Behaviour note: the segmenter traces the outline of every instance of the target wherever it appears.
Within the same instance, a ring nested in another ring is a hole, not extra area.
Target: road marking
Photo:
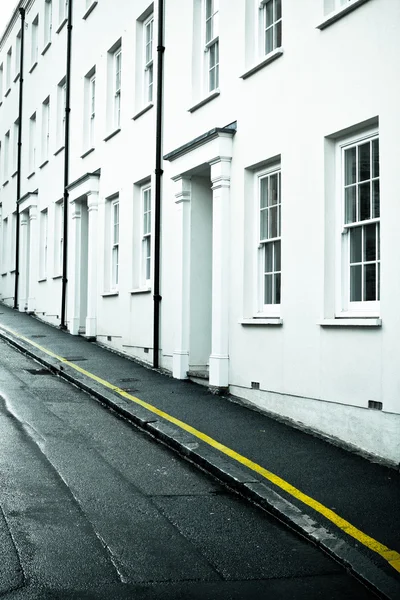
[[[123,397],[145,408],[154,414],[177,426],[241,464],[249,468],[292,496],[322,515],[343,531],[374,552],[378,554],[400,574],[400,554],[381,543],[363,532],[341,517],[333,511],[295,487],[282,478],[249,459],[217,441],[186,423],[174,417],[152,405],[132,395],[127,392],[51,351],[26,337],[1,324],[1,328],[62,363],[68,365],[73,369]]]

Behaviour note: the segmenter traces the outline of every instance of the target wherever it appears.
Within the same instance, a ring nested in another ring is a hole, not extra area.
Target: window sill
[[[17,73],[13,80],[15,84],[19,79],[20,77],[20,73]]]
[[[82,18],[84,19],[82,20],[86,20],[91,13],[94,9],[97,6],[98,2],[97,0],[93,0],[93,1],[87,9]]]
[[[3,186],[4,187],[6,187],[8,185],[9,181],[8,179],[4,181]]]
[[[153,103],[150,103],[147,105],[133,116],[132,119],[135,120],[136,120],[151,109],[154,106]]]
[[[41,169],[48,164],[49,160],[47,158],[40,166],[39,164],[39,169]]]
[[[283,48],[281,47],[276,49],[270,53],[262,60],[257,64],[252,67],[240,76],[241,79],[246,79],[266,66],[273,62],[277,59],[283,55]]]
[[[57,30],[56,31],[57,34],[59,34],[67,22],[67,18],[64,18],[64,19],[60,24]]]
[[[54,154],[54,156],[56,156],[60,153],[65,149],[65,147],[63,144]]]
[[[16,271],[16,269],[14,268],[9,270],[10,274],[14,274]]]
[[[280,317],[275,318],[271,318],[265,317],[266,318],[257,317],[255,318],[246,318],[239,321],[239,324],[246,326],[251,326],[255,325],[257,326],[261,325],[266,326],[279,326],[283,325],[283,321]]]
[[[11,87],[9,87],[5,93],[4,96],[6,97],[10,94],[11,90]]]
[[[316,26],[317,29],[322,30],[326,28],[343,17],[357,8],[369,0],[353,0],[348,4],[344,5],[332,13],[329,14],[320,24]]]
[[[38,279],[38,283],[42,283],[47,281],[47,277],[43,277],[43,278]]]
[[[200,101],[187,110],[189,111],[187,112],[193,113],[194,112],[220,95],[220,91],[221,90],[217,89],[212,92],[205,98],[204,98]]]
[[[29,68],[29,73],[32,73],[36,67],[38,63],[37,62],[36,60],[32,65],[30,69]]]
[[[32,178],[35,174],[35,171],[32,171],[27,177],[28,180]]]
[[[18,173],[18,169],[14,171],[11,176],[13,179]]]
[[[56,275],[52,277],[53,280],[57,280],[62,279],[62,274],[58,274],[60,275]]]
[[[133,295],[140,294],[144,294],[151,293],[151,288],[147,287],[142,287],[144,288],[137,288],[130,290],[130,294]]]
[[[2,278],[3,277],[7,276],[8,272],[6,271],[5,271],[1,273]]]
[[[42,56],[45,55],[45,54],[50,47],[51,45],[51,41],[47,42],[43,49],[41,53]]]
[[[112,138],[118,134],[121,130],[121,128],[118,128],[112,132],[107,136],[104,139],[105,142],[109,141]]]
[[[110,292],[105,292],[100,295],[103,297],[112,297],[119,296],[119,291],[108,291]]]
[[[83,159],[94,151],[96,149],[93,147],[89,149],[83,153],[80,157],[82,159]]]
[[[323,327],[382,327],[382,320],[379,318],[367,318],[363,317],[361,318],[346,318],[326,319],[320,320],[317,324]]]

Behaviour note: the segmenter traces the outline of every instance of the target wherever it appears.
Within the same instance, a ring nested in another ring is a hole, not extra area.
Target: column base
[[[27,306],[27,300],[24,298],[23,298],[19,300],[18,307],[18,311],[21,312],[26,312]]]
[[[72,335],[79,335],[80,323],[80,322],[79,318],[72,318],[69,323],[69,333]]]
[[[85,337],[94,338],[96,337],[97,333],[97,322],[95,317],[87,317],[85,323]]]
[[[29,297],[28,300],[27,312],[30,313],[34,313],[36,308],[36,301],[34,297]]]
[[[187,379],[187,373],[189,369],[189,352],[185,352],[173,351],[173,377],[179,379]]]
[[[209,386],[211,390],[217,389],[224,388],[226,392],[229,385],[229,356],[220,356],[211,354],[209,361]]]

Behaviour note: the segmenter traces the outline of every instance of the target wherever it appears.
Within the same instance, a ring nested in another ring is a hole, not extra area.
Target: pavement
[[[118,415],[175,450],[182,456],[222,481],[245,498],[258,505],[346,567],[348,571],[381,598],[400,599],[400,472],[384,464],[370,460],[237,402],[232,398],[212,395],[206,388],[187,381],[179,381],[78,336],[72,336],[31,316],[0,304],[0,337],[53,372],[90,394]]]

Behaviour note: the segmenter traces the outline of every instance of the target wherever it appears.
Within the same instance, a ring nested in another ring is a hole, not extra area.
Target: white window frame
[[[118,197],[111,201],[111,229],[110,236],[111,244],[110,267],[110,287],[111,291],[118,290],[119,280],[119,221],[120,223],[119,214],[119,197]]]
[[[47,279],[47,270],[48,248],[48,208],[42,210],[40,214],[40,245],[39,268],[39,279],[43,280]]]
[[[219,0],[203,0],[203,30],[204,47],[205,65],[204,69],[205,83],[205,88],[209,94],[219,90],[219,4]]]
[[[88,99],[88,147],[93,149],[95,141],[95,120],[96,114],[95,110],[96,106],[96,72],[89,78]]]
[[[2,273],[6,273],[8,270],[8,217],[5,217],[2,223]]]
[[[372,177],[372,171],[369,179],[359,180],[358,172],[359,168],[358,153],[359,146],[380,138],[377,128],[367,131],[362,134],[355,134],[339,141],[336,147],[336,189],[339,190],[336,211],[336,220],[338,224],[337,244],[336,293],[335,317],[380,317],[380,216],[376,217],[372,214],[370,219],[358,220],[360,207],[359,202],[359,185],[370,185],[370,210],[373,211],[373,190],[375,186],[374,181],[380,182],[380,176]],[[377,298],[373,300],[350,301],[350,272],[351,264],[355,267],[360,266],[362,274],[361,285],[361,294],[364,294],[364,265],[369,264],[376,264],[377,273]],[[375,260],[365,260],[364,252],[366,248],[364,239],[365,227],[375,224],[376,229],[376,237],[375,246],[376,256]],[[356,181],[346,185],[344,155],[346,151],[352,148],[356,148]],[[345,209],[345,189],[355,187],[356,193],[356,222],[346,223]],[[361,260],[350,263],[351,258],[350,254],[351,230],[362,229]],[[380,208],[380,195],[378,190],[378,202]],[[369,167],[372,169],[372,159]]]
[[[8,130],[5,135],[4,148],[4,179],[6,182],[9,178],[10,174],[10,130]]]
[[[122,49],[120,45],[117,50],[113,54],[113,68],[112,72],[113,76],[113,119],[114,129],[119,129],[121,125],[121,86],[122,64]],[[119,72],[118,69],[118,60],[119,62]]]
[[[143,56],[144,68],[143,66],[144,74],[144,103],[145,105],[153,102],[154,84],[154,12],[143,22]]]
[[[21,30],[17,33],[16,40],[15,63],[15,79],[17,78],[20,73],[20,68],[21,48],[21,38],[22,34]]]
[[[68,0],[59,0],[59,22],[60,26],[67,18],[68,12]]]
[[[329,14],[333,12],[339,11],[349,4],[354,2],[354,0],[324,0],[324,14]]]
[[[37,131],[36,132],[37,125],[36,112],[30,117],[29,124],[29,152],[28,161],[29,165],[28,170],[30,175],[35,171],[36,165],[36,151],[37,141],[36,137]]]
[[[64,228],[63,230],[64,222],[64,205],[63,200],[59,200],[61,201],[55,202],[55,235],[54,260],[54,277],[62,276],[63,268],[63,240]]]
[[[42,162],[46,161],[49,157],[50,147],[50,97],[47,97],[42,104]]]
[[[141,281],[141,287],[150,287],[151,283],[152,261],[152,250],[151,246],[152,242],[152,190],[151,183],[147,183],[141,187],[141,237],[140,265]]]
[[[38,60],[39,42],[39,15],[37,14],[31,25],[31,62],[32,68],[36,64]]]
[[[281,316],[281,279],[282,275],[281,262],[281,222],[282,218],[281,183],[281,165],[276,163],[256,173],[256,201],[255,206],[256,222],[255,226],[256,238],[255,280],[257,288],[255,296],[254,317],[262,316],[276,318]],[[262,186],[267,185],[268,197],[271,195],[271,181],[276,181],[277,185],[276,190],[277,195],[275,204],[268,203],[264,208],[262,200]],[[265,276],[271,277],[272,285],[271,290],[272,302],[265,302]],[[271,268],[266,272],[265,260],[267,247],[271,247]],[[270,217],[272,211],[276,212],[276,233],[272,229],[273,221]],[[267,225],[266,235],[261,231],[262,223]],[[280,288],[277,294],[277,284]],[[267,217],[262,218],[265,212]]]
[[[18,151],[19,129],[19,119],[18,119],[14,122],[13,131],[13,157],[12,168],[13,174],[17,172],[18,168]]]
[[[6,75],[6,94],[11,87],[12,75],[12,47],[10,47],[7,53],[6,60],[6,68],[7,66]]]
[[[4,82],[4,66],[2,62],[0,65],[0,104],[1,104],[3,99],[3,95],[4,89],[3,90]]]
[[[57,144],[58,148],[64,147],[65,138],[66,116],[66,78],[64,77],[60,82],[57,87],[58,105],[57,109],[58,113],[57,134]]]
[[[44,23],[44,47],[51,43],[52,35],[52,0],[45,0]]]
[[[262,0],[259,3],[259,53],[260,57],[264,57],[281,48],[282,48],[282,4],[283,0]],[[272,47],[267,51],[266,45],[267,35],[267,31],[272,33]],[[267,27],[266,22],[268,11],[268,7],[272,7],[272,20],[271,22]]]

